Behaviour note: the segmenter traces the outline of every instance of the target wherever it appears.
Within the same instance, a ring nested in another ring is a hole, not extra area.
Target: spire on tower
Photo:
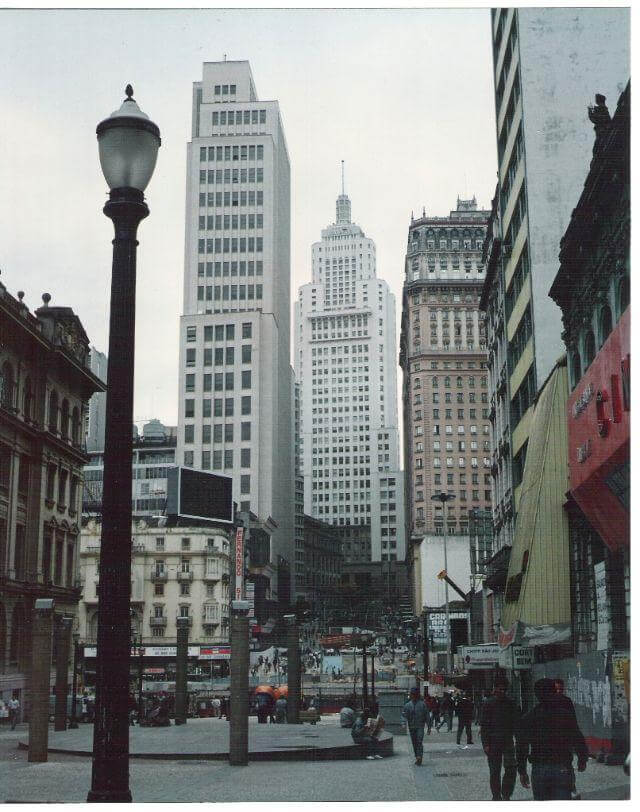
[[[345,192],[344,169],[344,160],[341,161],[342,190],[336,201],[336,224],[347,224],[351,223],[351,204],[349,199]]]

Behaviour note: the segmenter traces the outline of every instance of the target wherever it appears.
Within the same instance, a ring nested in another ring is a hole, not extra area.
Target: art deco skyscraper
[[[290,167],[278,101],[259,101],[248,61],[204,63],[202,80],[193,85],[192,138],[188,145],[184,294],[184,311],[180,327],[180,358],[178,464],[233,476],[233,498],[242,511],[251,511],[265,553],[259,574],[267,580],[265,600],[288,600],[293,556],[293,373],[290,363]]]
[[[295,374],[301,388],[301,454],[306,514],[340,527],[345,563],[404,560],[403,480],[399,471],[396,381],[395,302],[386,282],[376,277],[376,246],[351,219],[351,203],[343,188],[336,202],[336,222],[322,230],[321,240],[312,245],[312,283],[301,286],[295,308]]]

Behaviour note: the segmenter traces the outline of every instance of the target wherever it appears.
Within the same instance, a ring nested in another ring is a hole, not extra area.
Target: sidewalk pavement
[[[386,759],[330,762],[250,763],[248,767],[231,767],[226,762],[133,760],[130,765],[131,787],[134,801],[145,802],[233,801],[244,802],[361,802],[374,801],[391,802],[437,800],[489,800],[488,766],[478,742],[467,749],[457,749],[454,733],[441,732],[425,736],[425,755],[422,767],[415,767],[408,736],[394,736],[394,756]],[[91,763],[89,759],[72,756],[54,756],[45,764],[28,764],[25,753],[16,751],[18,740],[25,737],[26,728],[23,724],[13,732],[2,730],[0,734],[0,801],[33,802],[84,802],[90,785]],[[609,767],[590,760],[586,772],[577,775],[578,787],[585,801],[628,798],[629,781],[620,767]],[[512,799],[517,800],[532,799],[531,793],[518,783]]]

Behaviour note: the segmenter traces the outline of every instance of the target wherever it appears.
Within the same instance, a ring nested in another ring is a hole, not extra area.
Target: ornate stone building
[[[56,616],[75,615],[81,592],[77,571],[83,468],[87,461],[82,432],[88,400],[94,392],[104,391],[104,385],[89,369],[89,342],[79,319],[70,308],[49,306],[50,295],[43,294],[44,305],[31,314],[20,291],[16,300],[0,282],[0,697],[6,700],[15,694],[24,708],[28,698],[31,645],[31,618],[36,598],[54,598]]]

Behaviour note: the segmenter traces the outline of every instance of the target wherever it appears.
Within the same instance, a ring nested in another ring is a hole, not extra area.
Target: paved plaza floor
[[[134,802],[339,802],[466,801],[490,799],[487,764],[474,726],[475,744],[467,749],[458,749],[454,733],[433,733],[425,738],[425,755],[422,767],[415,767],[409,739],[401,734],[394,737],[394,756],[380,760],[287,762],[283,763],[254,762],[245,767],[232,767],[225,761],[159,761],[135,759],[130,762],[130,783]],[[17,749],[18,742],[26,737],[26,725],[13,732],[0,730],[0,801],[29,802],[84,802],[90,785],[91,763],[89,758],[54,754],[46,764],[28,764],[25,752]],[[577,776],[578,787],[584,800],[619,800],[629,797],[629,781],[620,767],[610,767],[590,760],[586,772]],[[518,782],[512,800],[531,800],[531,791],[523,789]],[[323,724],[338,726],[337,717],[324,717]],[[156,729],[159,740],[167,734],[168,729]],[[226,722],[214,720],[214,724],[224,726]],[[250,734],[255,734],[253,720]]]
[[[338,759],[360,757],[359,749],[354,744],[349,730],[341,729],[332,716],[315,724],[285,725],[257,724],[256,719],[250,716],[249,755],[256,760]],[[193,718],[184,725],[159,728],[132,726],[129,730],[129,749],[131,758],[154,758],[166,760],[207,759],[227,760],[229,753],[229,721],[216,718]],[[78,729],[49,733],[49,754],[64,753],[91,756],[93,740],[93,725],[80,724]],[[390,756],[393,752],[393,737],[383,731],[380,741],[383,751]],[[21,738],[19,747],[28,749],[28,735]]]

